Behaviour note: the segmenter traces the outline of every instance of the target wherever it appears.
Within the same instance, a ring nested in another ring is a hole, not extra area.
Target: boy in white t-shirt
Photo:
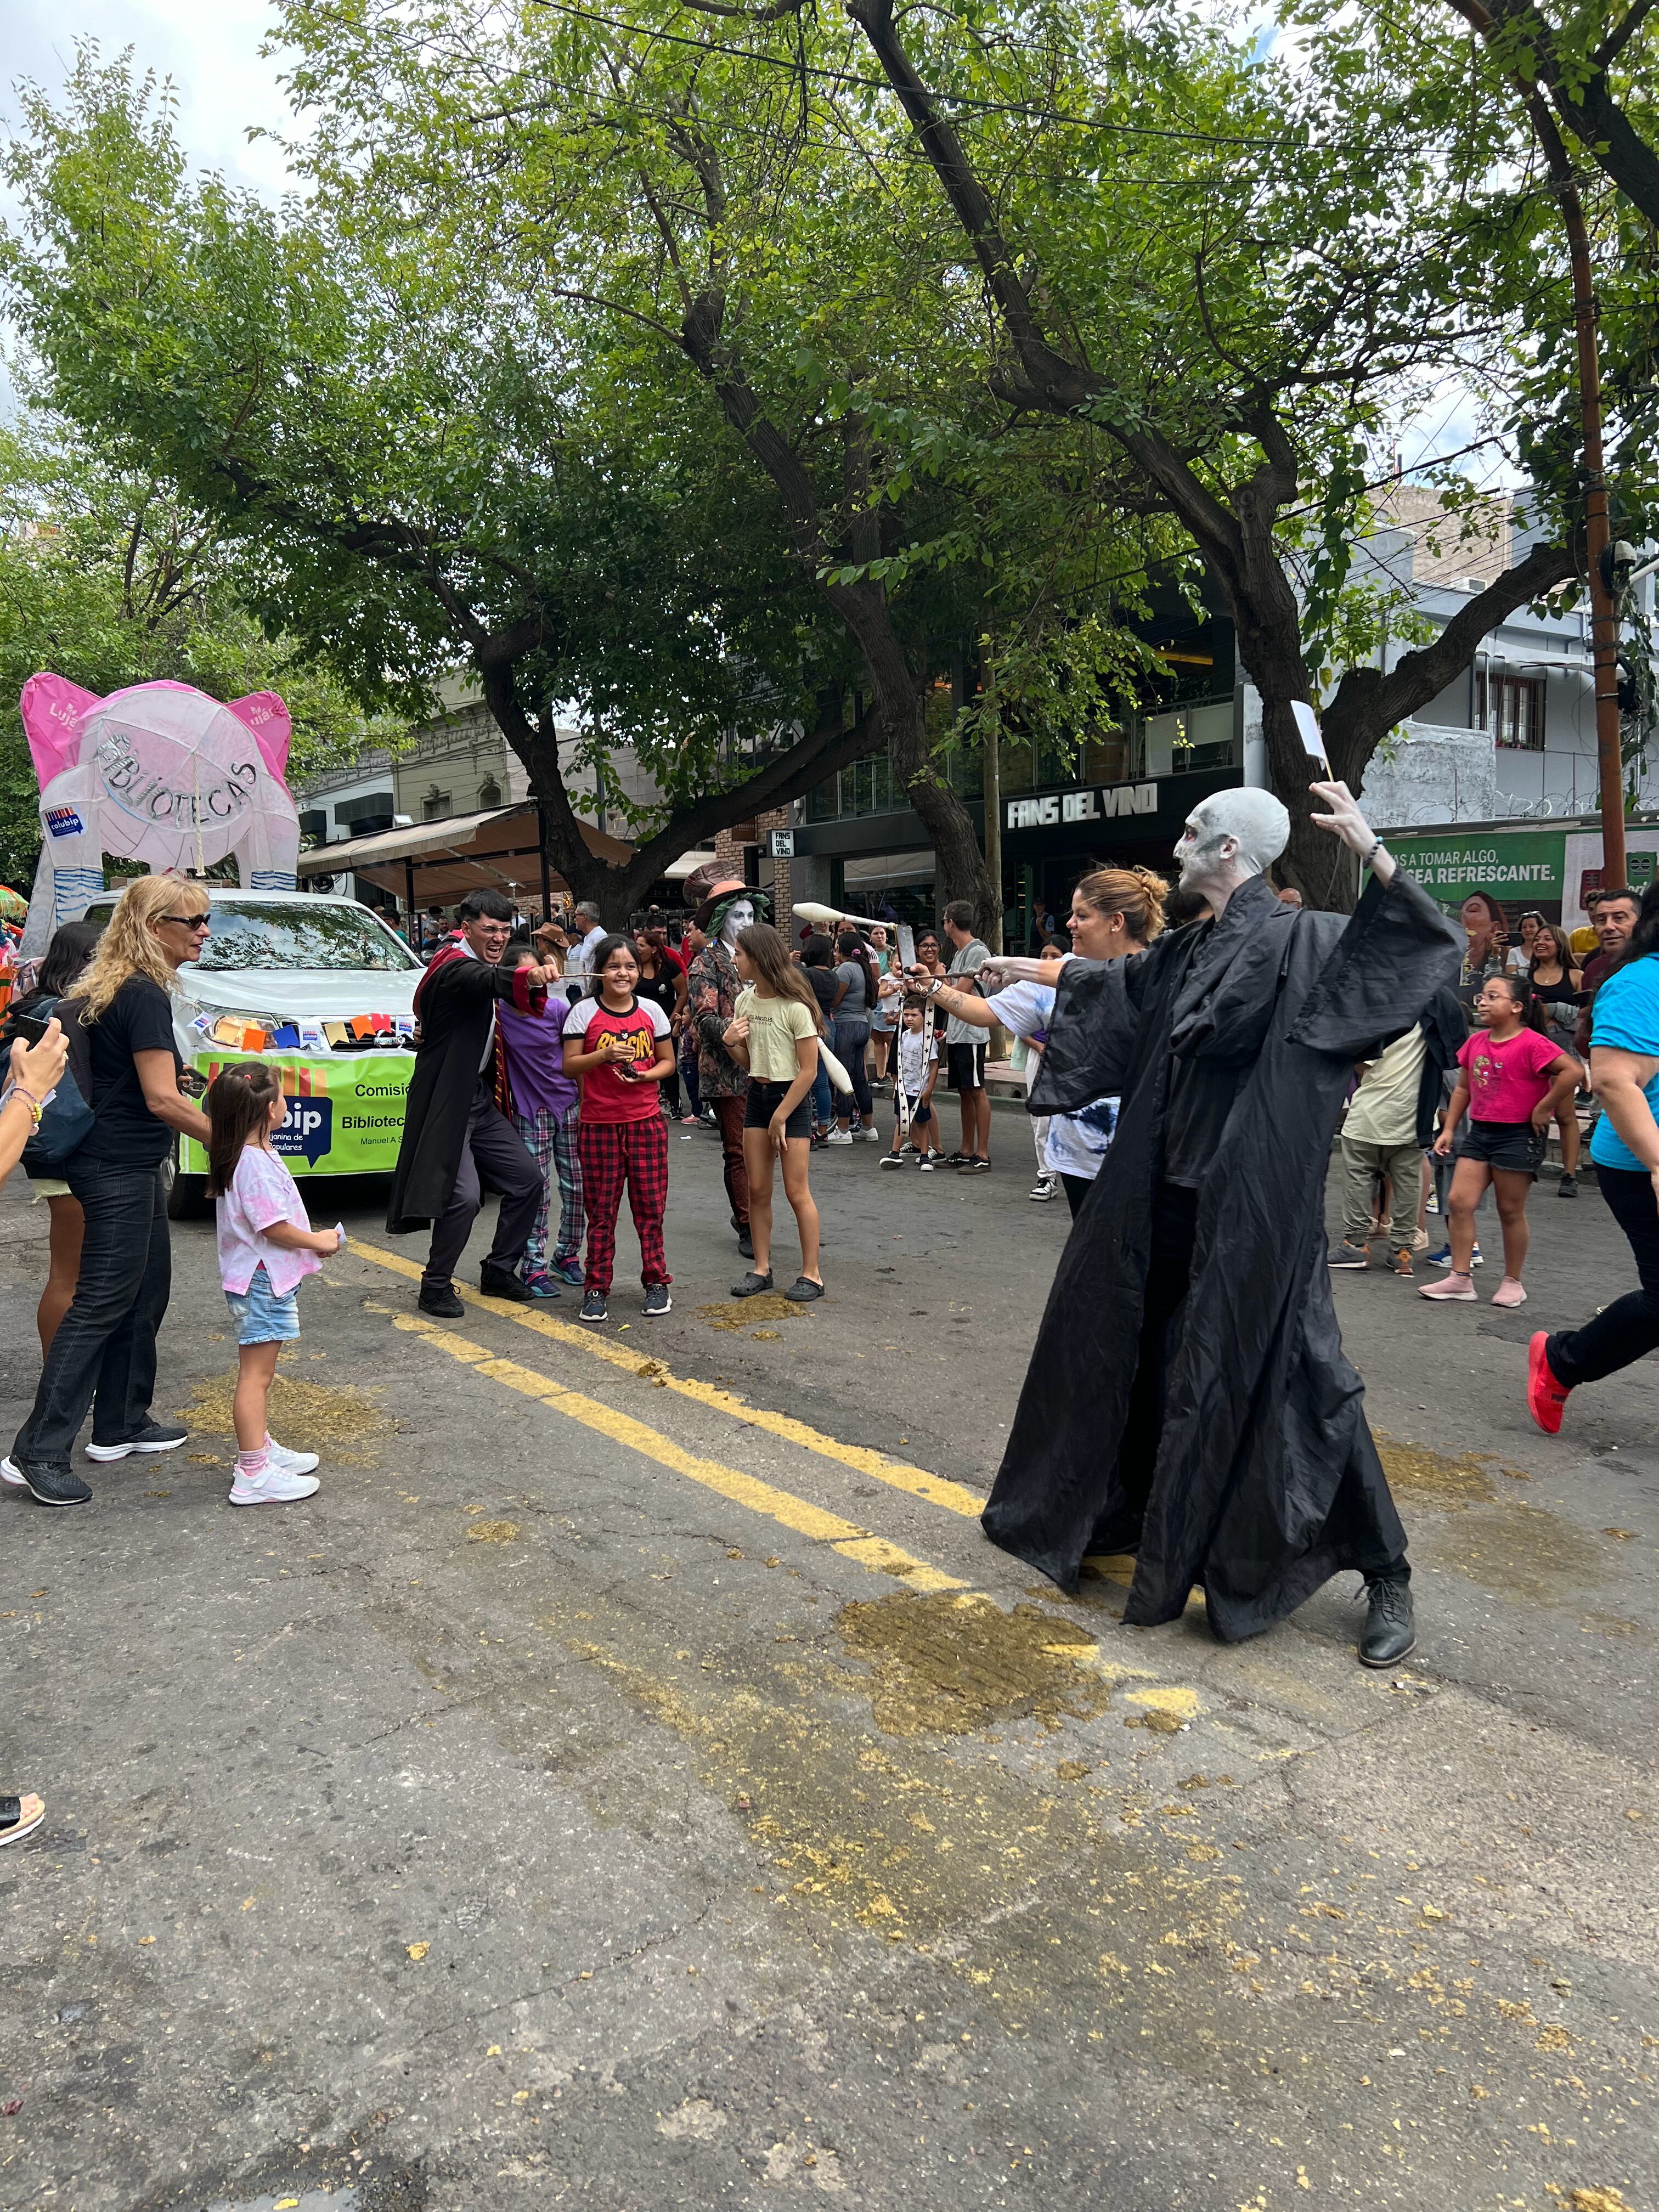
[[[938,1073],[938,1045],[927,1011],[920,1006],[905,1006],[896,1041],[895,1121],[890,1152],[879,1163],[884,1170],[902,1165],[902,1147],[908,1123],[923,1170],[934,1172],[937,1126],[931,1103]]]

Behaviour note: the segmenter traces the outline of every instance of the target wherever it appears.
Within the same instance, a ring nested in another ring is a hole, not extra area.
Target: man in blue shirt
[[[1600,1191],[1633,1249],[1640,1287],[1607,1306],[1577,1331],[1534,1334],[1529,1348],[1528,1401],[1534,1421],[1548,1434],[1559,1433],[1569,1391],[1613,1373],[1659,1346],[1659,882],[1647,888],[1625,953],[1595,991],[1591,1036],[1591,1081],[1603,1110],[1589,1141]]]

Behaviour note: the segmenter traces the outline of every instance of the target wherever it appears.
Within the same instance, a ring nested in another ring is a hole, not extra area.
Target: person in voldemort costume
[[[1265,874],[1289,841],[1286,809],[1266,791],[1231,789],[1195,806],[1176,848],[1182,889],[1205,900],[1212,917],[1167,933],[1144,953],[1106,964],[1069,959],[1058,972],[1056,1018],[1030,1105],[1034,1113],[1073,1110],[1103,1095],[1121,1098],[1115,1136],[1065,1249],[983,1525],[990,1538],[1071,1590],[1089,1554],[1136,1555],[1125,1621],[1147,1626],[1177,1618],[1198,1583],[1215,1634],[1231,1641],[1263,1632],[1345,1568],[1364,1575],[1369,1601],[1358,1656],[1373,1667],[1396,1664],[1416,1640],[1405,1535],[1363,1412],[1363,1384],[1342,1351],[1325,1262],[1324,1192],[1331,1140],[1352,1069],[1409,1028],[1459,965],[1461,935],[1418,884],[1400,871],[1342,782],[1312,785],[1330,811],[1312,817],[1368,864],[1371,878],[1351,916],[1298,909],[1279,901]],[[1047,972],[1036,963],[1001,962],[1003,975]]]

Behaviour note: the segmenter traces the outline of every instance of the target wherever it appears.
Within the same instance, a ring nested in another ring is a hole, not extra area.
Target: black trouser
[[[1560,1383],[1570,1389],[1605,1377],[1659,1347],[1659,1207],[1649,1174],[1598,1165],[1595,1171],[1600,1191],[1632,1248],[1641,1286],[1602,1310],[1581,1328],[1550,1336],[1546,1347],[1548,1364]]]
[[[446,1211],[434,1225],[429,1257],[422,1278],[422,1291],[449,1288],[482,1203],[482,1179],[502,1194],[495,1236],[484,1266],[512,1272],[520,1261],[538,1217],[545,1180],[523,1139],[495,1107],[490,1077],[480,1075],[472,1100],[454,1188]]]
[[[1092,1186],[1092,1180],[1061,1171],[1060,1178],[1072,1218],[1076,1218],[1083,1203]]]
[[[1197,1204],[1196,1190],[1165,1182],[1160,1184],[1153,1205],[1151,1245],[1137,1364],[1119,1451],[1119,1480],[1133,1510],[1143,1512],[1149,1497],[1165,1412],[1167,1372],[1178,1319],[1188,1289]]]
[[[169,1302],[171,1274],[169,1235],[160,1170],[80,1164],[72,1158],[63,1172],[86,1218],[76,1293],[46,1357],[30,1416],[18,1433],[13,1452],[18,1459],[45,1465],[66,1464],[89,1406],[94,1411],[94,1442],[118,1443],[142,1429],[149,1416],[156,1372],[156,1332]]]

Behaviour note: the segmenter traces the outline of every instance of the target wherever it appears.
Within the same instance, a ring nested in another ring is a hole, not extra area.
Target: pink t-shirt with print
[[[223,1290],[234,1296],[245,1296],[260,1264],[264,1265],[273,1293],[285,1297],[307,1275],[319,1271],[321,1261],[314,1251],[280,1249],[263,1232],[284,1221],[309,1231],[308,1216],[295,1181],[283,1158],[267,1148],[249,1143],[244,1146],[228,1192],[216,1200],[217,1249]]]
[[[1528,1121],[1534,1110],[1548,1094],[1552,1081],[1541,1071],[1565,1056],[1559,1046],[1534,1030],[1524,1029],[1506,1042],[1497,1042],[1489,1032],[1476,1031],[1458,1048],[1457,1058],[1466,1072],[1470,1096],[1469,1116],[1473,1121],[1516,1124]]]

